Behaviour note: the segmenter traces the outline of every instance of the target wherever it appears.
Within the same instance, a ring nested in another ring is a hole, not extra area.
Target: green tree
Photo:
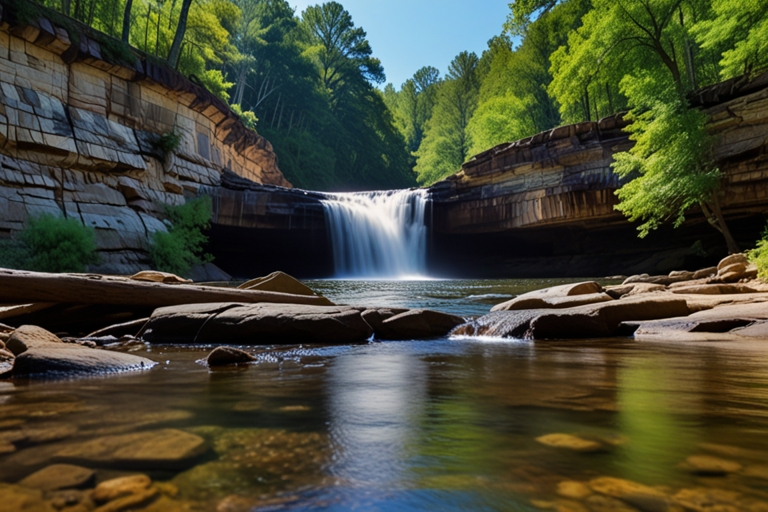
[[[745,74],[750,74],[768,65],[768,6],[763,0],[712,0],[712,5],[715,15],[712,19],[703,19],[692,28],[701,47],[709,50],[722,51],[721,76],[726,79]]]
[[[470,140],[467,128],[470,120],[477,106],[479,83],[477,71],[479,60],[476,54],[462,51],[451,63],[445,81],[440,85],[435,106],[431,117],[427,125],[423,141],[417,153],[417,163],[415,169],[419,183],[428,185],[458,171],[469,155]]]
[[[7,240],[0,244],[0,265],[15,268],[46,272],[85,272],[88,265],[99,263],[99,258],[95,241],[95,232],[93,228],[84,225],[76,219],[59,217],[48,214],[30,218],[27,227],[19,233],[16,240]]]
[[[712,225],[724,234],[730,252],[738,250],[721,214],[718,197],[721,175],[711,157],[711,143],[705,129],[706,117],[688,106],[685,94],[701,80],[713,80],[712,69],[705,65],[707,54],[700,48],[694,48],[690,20],[707,13],[707,1],[664,0],[628,2],[622,1],[594,0],[592,9],[583,18],[583,25],[569,36],[568,46],[558,50],[552,57],[554,76],[550,91],[560,101],[563,114],[586,99],[587,119],[590,108],[589,89],[604,80],[619,80],[621,92],[632,109],[629,116],[633,123],[628,129],[635,144],[629,152],[617,154],[614,169],[626,181],[617,192],[621,203],[616,207],[632,220],[643,220],[639,228],[641,238],[664,222],[671,221],[678,227],[683,221],[685,212],[694,206],[700,206]]]

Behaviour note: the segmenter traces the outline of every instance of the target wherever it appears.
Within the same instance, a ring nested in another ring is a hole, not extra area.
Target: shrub
[[[15,240],[7,240],[0,244],[0,265],[12,268],[48,272],[84,272],[89,264],[99,263],[99,257],[96,249],[94,229],[83,225],[78,220],[44,214],[30,219],[28,226],[20,232]]]
[[[762,238],[758,240],[756,248],[753,249],[746,252],[748,259],[758,267],[758,277],[764,280],[768,280],[768,225],[767,225],[762,234]]]
[[[238,115],[238,116],[246,127],[254,131],[256,131],[258,119],[254,112],[250,110],[243,110],[239,104],[233,104],[229,106],[233,112]]]
[[[164,134],[159,136],[152,144],[152,147],[161,154],[163,158],[167,158],[168,156],[179,148],[181,141],[181,134],[174,128],[173,130]]]
[[[193,266],[212,261],[214,257],[204,252],[204,245],[209,241],[202,231],[209,228],[212,215],[212,203],[210,197],[204,196],[178,206],[165,206],[165,212],[172,227],[166,232],[157,232],[153,234],[150,255],[154,267],[158,270],[169,272],[179,275],[186,275]]]

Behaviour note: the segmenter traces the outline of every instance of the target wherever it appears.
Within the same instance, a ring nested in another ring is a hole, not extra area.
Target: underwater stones
[[[589,487],[597,493],[621,500],[627,504],[643,511],[649,512],[666,511],[669,507],[669,500],[665,493],[651,487],[635,482],[618,478],[608,477],[600,477],[589,481]]]
[[[142,337],[145,341],[156,343],[217,343],[224,339],[234,345],[257,345],[301,343],[323,343],[342,344],[366,341],[374,332],[362,318],[359,309],[345,306],[314,306],[291,304],[249,304],[225,303],[167,307],[155,310],[144,330]]]
[[[672,501],[688,510],[696,512],[736,512],[742,509],[737,504],[742,495],[738,492],[714,488],[706,488],[701,487],[697,488],[682,489],[673,496]]]
[[[379,330],[374,330],[376,337],[383,339],[398,340],[411,339],[423,339],[446,335],[454,328],[464,323],[464,319],[457,316],[435,311],[423,309],[415,309],[394,315],[380,323]]]
[[[52,464],[26,477],[19,482],[19,485],[44,491],[52,491],[61,489],[76,488],[81,487],[89,483],[94,478],[94,471],[84,467],[67,464]]]
[[[731,461],[708,455],[695,455],[687,458],[681,467],[693,473],[701,475],[718,476],[737,472],[742,469],[742,465],[737,462]]]
[[[574,481],[563,481],[558,483],[556,492],[560,496],[571,499],[581,500],[592,494],[593,492],[588,485],[582,482]]]
[[[104,481],[97,485],[91,494],[92,499],[98,503],[103,503],[124,497],[133,494],[137,494],[142,492],[149,488],[152,484],[152,480],[147,475],[141,474],[126,476]]]
[[[207,445],[202,437],[179,430],[165,429],[102,437],[65,446],[55,452],[54,457],[58,460],[76,462],[107,467],[165,469],[184,468],[193,463],[194,459],[206,451]]]
[[[206,358],[206,364],[210,367],[249,363],[257,359],[250,354],[242,350],[226,346],[222,346],[214,349]]]
[[[603,446],[598,442],[581,438],[570,434],[554,433],[536,438],[536,441],[550,447],[566,449],[579,452],[594,452],[603,450]]]
[[[12,511],[39,512],[55,512],[56,510],[50,502],[45,501],[41,490],[28,488],[24,486],[0,483],[0,503],[2,504],[3,510]]]

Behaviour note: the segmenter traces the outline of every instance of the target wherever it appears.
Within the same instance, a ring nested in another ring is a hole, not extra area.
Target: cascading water
[[[427,200],[425,190],[397,190],[390,191],[330,194],[322,201],[332,245],[336,277],[372,279],[417,279],[426,277],[426,228],[424,220]]]

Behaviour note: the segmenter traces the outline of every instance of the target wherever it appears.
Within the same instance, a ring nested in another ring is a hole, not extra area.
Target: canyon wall
[[[9,237],[23,228],[31,216],[47,213],[75,218],[94,228],[103,263],[92,270],[113,273],[131,273],[148,266],[148,245],[152,232],[166,229],[162,221],[163,205],[176,205],[199,194],[200,187],[217,188],[225,171],[254,183],[290,187],[278,168],[277,159],[268,141],[246,127],[224,102],[175,71],[137,53],[135,63],[111,62],[88,27],[78,26],[77,41],[72,41],[68,32],[44,18],[25,24],[13,24],[7,12],[0,13],[0,237]],[[173,132],[180,138],[176,149],[164,154],[161,143]]]
[[[431,259],[436,272],[477,276],[604,275],[625,272],[664,272],[687,265],[693,266],[717,260],[725,251],[721,235],[711,228],[700,213],[692,210],[686,223],[676,231],[667,225],[640,241],[634,226],[613,208],[618,202],[614,192],[621,184],[610,168],[615,153],[632,147],[621,114],[597,121],[559,127],[522,140],[497,146],[474,157],[456,174],[430,188],[433,201]],[[735,79],[697,91],[690,99],[693,105],[703,109],[710,117],[709,130],[716,138],[714,156],[724,174],[720,201],[733,232],[744,248],[753,247],[768,214],[768,72],[751,80]]]

